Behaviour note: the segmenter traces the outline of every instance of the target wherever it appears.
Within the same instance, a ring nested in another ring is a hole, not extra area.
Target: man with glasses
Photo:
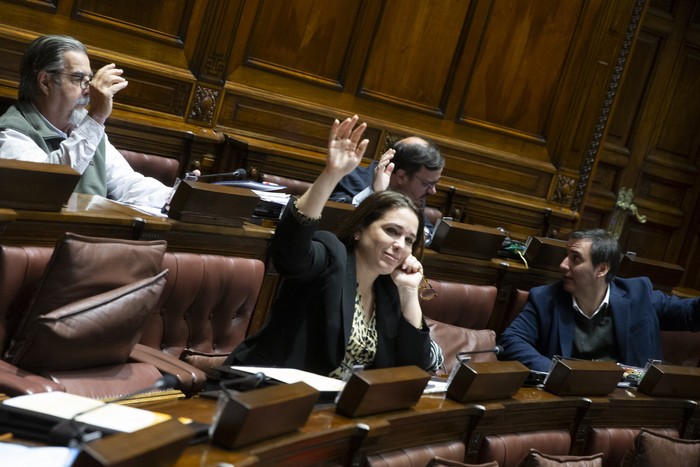
[[[340,181],[337,186],[331,200],[347,202],[357,205],[373,192],[389,189],[403,193],[413,200],[418,207],[424,208],[427,196],[436,193],[436,186],[441,176],[444,166],[444,159],[436,145],[430,141],[416,136],[412,136],[400,140],[393,144],[389,150],[381,156],[380,161],[375,161],[367,167],[359,167]],[[432,236],[433,225],[426,216],[425,222],[426,228],[426,244]]]
[[[112,64],[106,65],[93,74],[85,45],[69,36],[40,36],[30,44],[21,62],[18,100],[0,119],[0,158],[68,165],[82,175],[75,192],[99,195],[127,203],[158,208],[163,207],[173,189],[158,181],[135,172],[115,147],[110,144],[105,133],[105,122],[111,113],[113,96],[129,84],[122,76],[123,71]]]

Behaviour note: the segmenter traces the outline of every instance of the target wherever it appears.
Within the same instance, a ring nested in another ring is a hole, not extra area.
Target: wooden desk
[[[467,448],[466,462],[475,461],[483,438],[490,435],[564,429],[572,433],[572,454],[580,453],[589,429],[594,426],[623,427],[679,427],[687,437],[698,438],[697,422],[700,417],[695,402],[681,399],[655,398],[631,390],[618,389],[611,396],[599,398],[573,397],[559,397],[538,388],[521,388],[512,399],[461,404],[447,400],[441,395],[426,395],[411,409],[351,419],[336,414],[332,405],[322,406],[313,411],[306,425],[298,431],[234,451],[203,443],[188,447],[176,465],[182,467],[215,465],[219,462],[240,465],[347,465],[377,453],[453,440],[463,440]],[[214,412],[216,401],[196,397],[192,399],[150,403],[139,407],[209,423]]]
[[[572,434],[572,438],[578,424],[590,404],[586,398],[564,398],[556,396],[539,388],[522,388],[510,399],[483,402],[485,412],[475,428],[469,434],[467,445],[467,461],[476,462],[484,437],[491,435],[563,429]]]
[[[461,404],[444,399],[444,395],[427,395],[422,397],[417,405],[412,409],[386,413],[357,420],[370,427],[367,435],[360,446],[355,456],[355,460],[359,461],[362,457],[389,451],[417,446],[440,443],[448,441],[464,441],[466,435],[477,423],[484,413],[483,406],[471,404]]]
[[[16,220],[17,214],[13,209],[0,208],[0,235],[3,233],[7,225],[12,222]]]
[[[445,399],[441,396],[424,396],[414,408],[372,416],[352,419],[336,414],[333,405],[318,408],[312,412],[306,425],[296,432],[233,451],[205,443],[201,443],[187,448],[176,465],[182,467],[216,465],[221,462],[238,465],[292,465],[296,466],[313,465],[348,465],[362,456],[397,449],[451,440],[461,440],[483,411],[479,406],[459,404]],[[147,404],[140,407],[181,417],[186,417],[204,423],[209,423],[215,410],[216,401],[210,399],[195,398],[190,399]]]
[[[207,253],[254,258],[267,261],[267,251],[270,240],[274,233],[273,229],[247,223],[240,227],[231,227],[189,223],[182,222],[172,219],[167,219],[171,226],[170,230],[165,235],[169,250],[199,253]]]
[[[0,242],[13,245],[53,246],[59,238],[68,232],[84,235],[128,239],[162,239],[171,226],[167,219],[151,216],[116,202],[98,196],[74,193],[70,198],[68,204],[59,212],[30,211],[18,210],[13,221],[5,223],[5,228],[0,237]]]
[[[693,432],[690,424],[694,416],[697,417],[696,411],[697,405],[695,401],[687,400],[680,398],[659,398],[646,395],[633,389],[624,389],[618,388],[610,396],[603,398],[591,398],[591,404],[580,422],[572,449],[573,453],[581,453],[585,444],[586,437],[590,429],[595,427],[618,428],[670,428],[676,428],[681,437],[695,438],[698,434]]]

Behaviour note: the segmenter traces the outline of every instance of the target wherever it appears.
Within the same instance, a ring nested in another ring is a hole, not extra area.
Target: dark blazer
[[[227,365],[277,366],[300,369],[326,375],[336,369],[342,361],[351,330],[357,285],[354,254],[330,232],[316,231],[316,222],[305,226],[291,212],[293,206],[288,206],[277,229],[270,248],[275,267],[283,278],[278,295],[270,311],[269,320],[258,333],[245,339],[226,360]],[[410,365],[416,365],[425,370],[430,364],[430,332],[417,329],[405,320],[401,312],[398,291],[389,275],[378,277],[374,285],[378,342],[374,368]]]
[[[680,331],[700,331],[700,298],[684,299],[654,290],[648,277],[626,279],[616,277],[611,283],[609,307],[612,314],[615,338],[621,363],[633,366],[644,367],[649,359],[663,359],[659,330]],[[499,338],[498,342],[505,350],[499,357],[503,360],[518,360],[533,370],[548,371],[553,356],[571,357],[575,325],[572,295],[564,290],[562,281],[554,284],[534,288],[530,291],[529,300],[521,312]]]

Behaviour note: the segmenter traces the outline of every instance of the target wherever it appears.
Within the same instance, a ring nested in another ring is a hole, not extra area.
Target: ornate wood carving
[[[201,85],[197,85],[195,91],[195,95],[190,108],[189,119],[191,121],[193,120],[207,124],[211,124],[212,123],[220,91],[217,89]]]
[[[613,74],[608,85],[608,90],[601,108],[593,134],[587,148],[580,170],[578,184],[571,203],[571,209],[579,212],[587,189],[590,177],[612,106],[632,44],[643,13],[646,0],[636,0],[616,62]]]
[[[573,198],[574,190],[576,185],[576,181],[574,178],[559,174],[557,176],[557,182],[552,200],[557,203],[565,206],[569,206]]]

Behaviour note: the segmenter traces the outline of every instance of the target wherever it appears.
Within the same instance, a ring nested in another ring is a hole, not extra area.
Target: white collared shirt
[[[604,310],[609,305],[610,291],[610,284],[608,284],[605,296],[604,296],[603,300],[597,308],[595,312],[590,316],[586,315],[583,311],[579,306],[574,296],[572,294],[573,308],[587,318],[591,319],[602,310]]]

